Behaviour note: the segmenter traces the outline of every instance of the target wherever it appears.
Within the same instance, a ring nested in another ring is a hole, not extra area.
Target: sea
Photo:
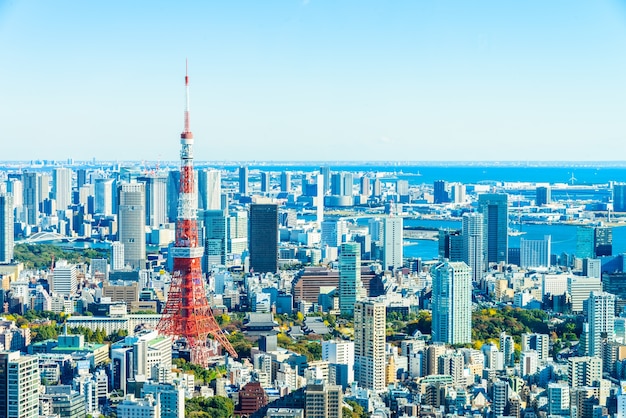
[[[563,253],[576,254],[576,225],[564,224],[524,224],[521,228],[523,235],[509,236],[509,248],[520,248],[520,238],[529,239],[542,239],[547,235],[551,235],[551,253],[559,255]],[[405,240],[408,245],[404,245],[404,258],[420,258],[424,260],[436,259],[438,255],[438,242],[430,240]],[[416,226],[435,229],[461,229],[461,221],[448,220],[405,219],[404,226]],[[626,253],[626,226],[619,226],[612,229],[613,247],[613,254]]]
[[[426,163],[422,165],[414,164],[390,163],[386,164],[376,163],[360,163],[356,164],[324,162],[319,164],[299,163],[288,164],[284,163],[251,163],[247,166],[252,170],[276,172],[289,171],[311,172],[318,170],[322,166],[328,166],[331,171],[344,171],[361,173],[378,174],[383,178],[408,180],[411,185],[430,184],[437,180],[442,180],[450,182],[461,182],[465,184],[475,184],[500,182],[566,183],[576,185],[592,185],[607,184],[611,182],[626,182],[626,162],[589,162],[555,163],[551,165],[547,162],[511,163],[495,163],[491,162],[479,163]]]

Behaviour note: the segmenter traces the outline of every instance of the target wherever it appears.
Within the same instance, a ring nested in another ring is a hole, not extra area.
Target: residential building
[[[366,301],[358,301],[354,306],[355,379],[360,387],[380,393],[386,391],[386,355],[385,351],[386,331],[386,309],[384,304],[370,300]]]
[[[432,341],[453,344],[466,344],[471,343],[471,314],[472,310],[471,301],[472,289],[471,270],[465,262],[452,262],[444,261],[436,265],[432,271],[433,280],[432,287]]]

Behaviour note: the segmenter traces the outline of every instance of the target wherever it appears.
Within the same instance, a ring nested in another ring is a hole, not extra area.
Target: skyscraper
[[[603,341],[609,341],[613,340],[613,333],[615,313],[615,296],[609,293],[604,292],[592,291],[586,303],[588,331],[587,336],[587,355],[602,357],[602,347]]]
[[[486,263],[494,263],[507,262],[508,252],[508,195],[495,193],[493,194],[480,194],[478,202],[479,212],[483,214],[485,241],[485,245]]]
[[[616,212],[626,212],[626,183],[613,184],[613,210]]]
[[[155,175],[138,176],[137,181],[145,184],[145,216],[146,214],[145,224],[153,228],[157,228],[161,225],[165,224],[167,220],[167,177]]]
[[[239,193],[244,196],[247,196],[249,193],[249,170],[247,166],[240,166],[239,169]]]
[[[57,294],[65,296],[69,296],[75,293],[77,289],[77,274],[76,265],[58,262],[53,272],[52,287],[52,291]]]
[[[290,192],[291,188],[291,172],[287,171],[285,171],[281,173],[280,180],[280,191],[283,192]]]
[[[543,206],[551,203],[551,188],[548,186],[541,186],[536,188],[536,206]]]
[[[275,273],[278,269],[278,204],[250,204],[249,231],[250,269],[255,272],[262,273],[270,272]]]
[[[26,213],[26,220],[29,225],[36,225],[39,217],[39,187],[38,174],[34,172],[26,172],[22,174],[23,188],[23,202]]]
[[[109,216],[113,214],[113,179],[106,179],[100,178],[95,180],[94,184],[95,192],[95,213],[104,215]]]
[[[341,314],[352,315],[355,309],[354,305],[360,297],[363,287],[361,279],[360,256],[360,246],[358,243],[351,242],[341,244],[339,258],[339,283],[338,287],[339,299],[339,306]]]
[[[39,414],[39,390],[40,378],[38,361],[37,357],[21,355],[19,351],[9,352],[0,352],[0,417],[5,418],[38,418]]]
[[[438,180],[434,182],[433,193],[433,203],[440,204],[449,202],[449,195],[447,189],[447,185],[446,181],[442,180]]]
[[[453,344],[464,344],[471,343],[471,303],[472,285],[470,268],[463,262],[450,262],[444,261],[434,267],[432,273],[433,278],[432,291],[432,341]]]
[[[167,191],[167,216],[169,222],[176,222],[178,215],[179,188],[180,184],[180,170],[172,170],[168,172]]]
[[[72,170],[68,168],[60,168],[54,168],[52,174],[52,198],[55,199],[57,210],[65,210],[72,204]]]
[[[550,267],[551,249],[551,235],[547,235],[541,240],[530,240],[522,238],[520,240],[520,267],[525,268]]]
[[[359,386],[380,393],[386,391],[386,355],[385,350],[386,328],[386,309],[383,303],[371,301],[359,301],[354,306],[355,379]]]
[[[594,258],[594,250],[595,232],[594,227],[590,226],[579,226],[576,230],[576,258]]]
[[[607,226],[595,226],[594,241],[594,257],[611,256],[612,254],[613,243],[612,234],[612,228]]]
[[[14,222],[13,215],[14,211],[13,206],[12,194],[0,192],[0,263],[7,263],[12,261],[13,257]]]
[[[463,255],[462,260],[468,265],[471,270],[472,279],[476,281],[480,279],[485,268],[484,253],[484,221],[482,213],[467,213],[463,215],[462,222]]]
[[[145,185],[142,183],[125,183],[120,186],[119,193],[119,229],[118,233],[120,242],[124,245],[124,259],[125,263],[136,269],[140,269],[145,268],[146,250],[145,215]]]
[[[383,268],[392,270],[403,266],[403,218],[399,217],[391,216],[384,218],[383,225]]]
[[[217,170],[205,170],[207,169],[198,171],[198,197],[199,209],[208,210],[217,210],[221,209],[221,172]]]
[[[267,193],[270,191],[271,185],[271,173],[269,172],[261,172],[261,192],[263,193]]]
[[[323,166],[321,167],[320,168],[320,172],[323,176],[323,191],[324,195],[328,194],[330,190],[331,180],[331,171],[329,166]]]
[[[227,245],[227,218],[222,210],[205,210],[198,213],[204,223],[206,244],[205,247],[205,254],[206,262],[205,271],[209,271],[210,267],[214,264],[221,265],[226,265]]]

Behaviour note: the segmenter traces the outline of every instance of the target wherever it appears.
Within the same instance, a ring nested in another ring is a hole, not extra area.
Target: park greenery
[[[67,250],[63,249],[58,246],[50,244],[28,244],[20,243],[15,245],[14,250],[14,258],[16,262],[24,263],[26,268],[30,268],[41,269],[50,268],[52,261],[54,255],[54,260],[66,260],[70,263],[89,263],[91,259],[104,258],[108,258],[109,252],[103,249],[89,249]]]
[[[186,372],[191,372],[194,376],[195,382],[200,384],[207,385],[217,378],[222,377],[226,374],[226,370],[225,366],[218,366],[210,368],[206,368],[186,361],[185,359],[180,358],[173,359],[173,366],[181,371]]]
[[[185,417],[190,418],[229,418],[233,416],[234,410],[234,402],[228,398],[221,396],[214,396],[210,398],[196,397],[185,400]]]

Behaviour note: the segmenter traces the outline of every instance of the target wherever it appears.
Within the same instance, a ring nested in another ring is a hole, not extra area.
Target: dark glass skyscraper
[[[278,204],[251,204],[249,212],[249,233],[250,269],[256,272],[261,273],[270,272],[275,273],[278,269]]]
[[[508,195],[498,193],[480,194],[478,199],[479,212],[483,214],[483,219],[484,225],[483,232],[485,237],[484,242],[484,247],[486,263],[492,263],[507,262],[508,254]]]

